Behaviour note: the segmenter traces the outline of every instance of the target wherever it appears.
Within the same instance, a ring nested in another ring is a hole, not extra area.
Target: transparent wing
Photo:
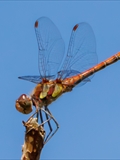
[[[78,74],[80,74],[80,72],[75,70],[66,70],[62,71],[59,71],[58,74],[58,78],[60,74],[61,75],[62,74],[62,77],[63,79],[68,78],[72,76],[74,76]],[[62,72],[63,73],[61,73],[61,72]]]
[[[61,69],[61,78],[63,74],[65,78],[64,70],[75,70],[80,72],[80,73],[90,68],[96,64],[97,64],[97,60],[96,47],[95,37],[92,29],[90,25],[84,22],[82,23],[78,23],[80,24],[75,25],[72,31],[70,39],[69,44],[67,55],[64,61],[63,65]],[[87,82],[86,79],[85,81]]]
[[[62,38],[60,33],[57,28],[54,24],[49,18],[45,17],[40,17],[35,23],[35,31],[37,39],[38,45],[38,61],[40,76],[43,78],[45,78],[50,75],[56,75],[58,71],[64,55],[65,45],[64,47],[64,42]]]
[[[17,78],[21,79],[26,80],[37,84],[41,82],[42,81],[42,77],[38,76],[22,76]],[[54,79],[56,77],[53,75],[51,76],[47,76],[46,79],[51,80],[49,79]]]
[[[63,70],[65,71],[60,71],[58,72],[58,76],[59,78],[62,74],[62,79],[69,78],[72,76],[77,76],[75,75],[82,73],[75,70]],[[82,82],[77,85],[78,86],[80,87],[81,86],[87,83],[88,82],[90,82],[90,78],[85,78]]]

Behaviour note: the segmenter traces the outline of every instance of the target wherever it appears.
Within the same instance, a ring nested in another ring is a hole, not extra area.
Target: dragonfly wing
[[[63,64],[62,69],[63,70],[75,70],[80,72],[80,73],[92,67],[96,64],[97,64],[96,44],[95,39],[94,33],[90,25],[84,22],[82,23],[78,23],[80,24],[75,25],[72,31],[70,39],[69,44],[67,55]]]
[[[64,42],[59,31],[55,25],[49,18],[45,17],[40,17],[35,23],[35,31],[38,44],[38,60],[39,70],[41,77],[45,78],[45,77],[49,75],[53,75],[57,74],[58,71],[63,58],[64,54],[65,47]]]
[[[41,82],[42,81],[42,77],[38,76],[22,76],[17,78],[21,79],[26,80],[37,84]],[[53,74],[52,76],[48,76],[45,78],[50,79],[54,79],[55,77]]]
[[[17,78],[21,79],[26,80],[37,84],[41,82],[42,80],[43,79],[39,76],[22,76]]]

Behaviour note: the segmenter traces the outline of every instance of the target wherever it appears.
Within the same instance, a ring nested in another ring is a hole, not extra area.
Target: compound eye
[[[26,95],[24,93],[22,96],[22,99],[26,99]]]
[[[16,101],[15,106],[18,111],[24,114],[28,114],[32,112],[32,102],[31,98],[26,95],[27,94],[22,94]]]
[[[24,100],[28,98],[29,97],[25,94],[23,94],[16,100]]]

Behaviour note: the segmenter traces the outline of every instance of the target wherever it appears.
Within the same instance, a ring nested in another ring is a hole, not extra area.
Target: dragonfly
[[[87,22],[82,22],[75,25],[72,30],[69,42],[67,53],[65,55],[65,44],[59,31],[55,24],[47,17],[41,17],[36,21],[34,25],[38,46],[38,60],[39,76],[22,76],[17,78],[25,80],[35,83],[36,85],[31,95],[22,94],[16,101],[16,109],[20,112],[24,114],[28,114],[32,112],[32,106],[36,106],[36,113],[40,112],[40,118],[43,123],[42,111],[45,113],[49,128],[49,133],[46,138],[46,142],[58,131],[59,125],[55,118],[53,116],[48,107],[51,103],[60,97],[63,93],[70,92],[76,86],[81,86],[85,84],[90,81],[96,71],[97,72],[120,59],[120,52],[114,55],[102,62],[98,64],[97,62],[98,60],[96,50],[96,42],[94,33],[91,26]],[[55,122],[56,126],[56,130],[52,133],[53,129],[49,119],[49,116]]]

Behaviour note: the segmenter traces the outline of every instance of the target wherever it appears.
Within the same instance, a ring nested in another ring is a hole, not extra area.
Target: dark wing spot
[[[39,27],[38,26],[38,21],[36,21],[35,24],[35,28]]]
[[[78,27],[78,24],[76,24],[73,28],[74,32]]]

